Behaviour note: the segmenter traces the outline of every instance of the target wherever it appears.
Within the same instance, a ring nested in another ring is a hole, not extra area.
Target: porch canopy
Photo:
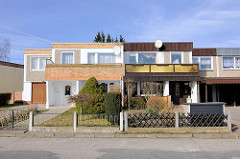
[[[127,72],[126,76],[123,77],[124,81],[128,80],[132,80],[138,82],[142,82],[147,81],[151,82],[158,81],[200,81],[200,76],[198,74],[194,73],[130,73],[128,74]]]
[[[210,78],[204,79],[202,80],[206,82],[205,83],[210,85],[213,84],[240,84],[240,78],[235,77],[231,78],[226,78],[222,77],[220,78]]]

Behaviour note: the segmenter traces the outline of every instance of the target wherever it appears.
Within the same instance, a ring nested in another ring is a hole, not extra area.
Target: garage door
[[[32,103],[35,104],[46,104],[46,83],[33,83],[32,86]]]

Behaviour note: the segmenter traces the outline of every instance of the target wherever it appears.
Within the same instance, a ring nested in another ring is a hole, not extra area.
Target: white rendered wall
[[[157,52],[156,55],[156,64],[163,64],[164,62],[164,52]]]
[[[164,81],[163,86],[163,96],[168,96],[169,94],[169,81]]]
[[[198,94],[197,87],[198,89],[197,82],[198,81],[194,81],[192,82],[191,91],[191,95],[192,103],[197,103],[198,101]]]
[[[32,99],[31,100],[32,94],[32,83],[30,82],[24,82],[24,86],[22,96],[22,100],[25,101],[31,101]]]
[[[81,64],[87,64],[88,62],[88,53],[110,53],[114,53],[113,49],[111,48],[100,48],[98,49],[81,49],[81,59],[80,57],[81,61]],[[122,54],[115,56],[115,59],[116,63],[122,63],[122,59],[121,56]],[[96,59],[95,61],[96,63],[98,62],[97,58]],[[95,57],[97,57],[97,56],[97,54],[95,54]]]

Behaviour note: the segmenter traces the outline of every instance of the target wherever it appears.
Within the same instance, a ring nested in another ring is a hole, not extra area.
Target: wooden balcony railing
[[[183,72],[188,73],[199,72],[198,65],[199,64],[126,64],[125,67],[125,72],[128,73],[160,73],[169,72],[169,73],[180,72],[178,73]]]

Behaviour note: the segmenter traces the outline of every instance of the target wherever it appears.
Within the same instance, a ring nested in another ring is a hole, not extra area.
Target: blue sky
[[[60,0],[0,0],[0,42],[5,38],[10,39],[12,45],[11,49],[10,62],[23,64],[23,48],[50,48],[50,42],[92,42],[96,33],[103,30],[106,34],[109,33],[114,36],[122,34],[127,42],[153,42],[159,39],[165,42],[178,42],[187,41],[194,42],[194,47],[240,47],[240,0],[153,0],[149,1],[143,0],[123,0],[119,1],[115,0],[68,0],[64,1]]]

